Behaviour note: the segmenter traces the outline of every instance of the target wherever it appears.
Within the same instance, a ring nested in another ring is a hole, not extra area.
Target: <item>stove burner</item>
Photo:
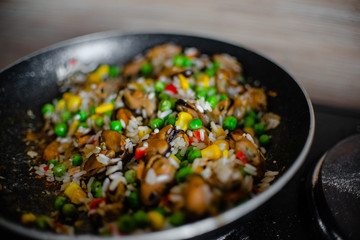
[[[320,160],[315,168],[312,177],[312,204],[317,224],[320,229],[323,236],[329,239],[360,239],[360,135],[353,135],[340,142],[327,152]]]

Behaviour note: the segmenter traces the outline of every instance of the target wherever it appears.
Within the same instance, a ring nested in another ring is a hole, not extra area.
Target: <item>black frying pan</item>
[[[2,190],[0,192],[0,226],[30,237],[49,239],[67,239],[71,237],[37,231],[23,227],[19,224],[21,213],[26,212],[32,212],[38,215],[42,214],[49,215],[53,208],[52,204],[55,197],[50,187],[50,194],[44,194],[47,189],[42,181],[29,175],[29,158],[26,154],[26,145],[22,140],[27,129],[31,128],[35,131],[39,131],[42,121],[40,110],[43,105],[59,95],[55,70],[74,57],[82,62],[95,62],[104,64],[117,65],[128,62],[135,56],[156,45],[171,42],[186,47],[195,47],[206,54],[227,53],[236,57],[242,63],[245,70],[246,77],[254,81],[260,81],[262,86],[278,93],[278,97],[269,99],[269,110],[278,114],[282,117],[280,126],[271,133],[273,137],[272,142],[268,148],[267,159],[268,169],[281,171],[280,175],[269,189],[243,204],[227,211],[217,217],[209,218],[190,224],[168,230],[152,233],[129,236],[125,238],[137,239],[144,238],[164,239],[175,238],[188,238],[208,233],[215,234],[220,231],[219,228],[242,218],[267,202],[273,196],[283,188],[300,167],[309,151],[314,132],[314,116],[310,99],[302,87],[288,74],[274,63],[255,53],[241,47],[219,41],[200,37],[166,34],[134,34],[124,35],[118,32],[108,32],[82,37],[61,43],[42,50],[22,59],[0,72],[0,182]],[[96,238],[88,227],[88,224],[78,232],[80,239]],[[29,110],[33,112],[36,116],[31,118]]]

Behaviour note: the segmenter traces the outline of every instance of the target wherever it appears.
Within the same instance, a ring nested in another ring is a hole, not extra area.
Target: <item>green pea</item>
[[[166,216],[167,214],[165,209],[163,209],[165,208],[161,206],[157,206],[154,210],[161,214],[161,215]]]
[[[174,65],[178,67],[182,67],[184,63],[185,59],[183,55],[176,55],[175,57],[174,55],[173,61]]]
[[[56,159],[51,159],[47,162],[47,166],[50,166],[52,163],[54,167],[57,163]]]
[[[252,110],[249,110],[246,114],[246,116],[252,117],[255,121],[258,119],[258,115]]]
[[[55,200],[54,204],[54,208],[57,210],[61,210],[63,206],[67,201],[67,199],[66,198],[62,196],[58,196]]]
[[[200,129],[202,127],[202,123],[200,119],[193,119],[195,120],[191,120],[189,123],[189,127],[191,130]]]
[[[158,98],[162,100],[166,99],[170,99],[170,96],[168,94],[164,93],[160,93],[158,96]]]
[[[84,121],[87,119],[88,115],[86,111],[84,110],[79,110],[77,114],[75,116],[77,120]]]
[[[190,67],[194,64],[193,63],[192,59],[188,58],[189,57],[184,57],[183,64],[182,62],[182,67]]]
[[[160,118],[157,118],[150,121],[150,127],[153,129],[160,129],[162,128],[164,124],[164,120]]]
[[[190,153],[189,151],[188,158],[187,156],[189,162],[191,163],[197,158],[201,158],[201,151],[198,149],[193,149]]]
[[[213,95],[211,96],[210,96],[205,100],[210,103],[212,109],[213,108],[216,106],[217,102],[217,97]]]
[[[254,117],[253,119],[251,116],[247,116],[246,118],[245,116],[244,123],[244,127],[252,127],[255,123]]]
[[[72,165],[75,166],[80,166],[82,164],[83,160],[82,156],[78,154],[76,154],[73,156]]]
[[[160,81],[156,81],[154,85],[155,92],[160,93],[165,90],[166,84],[164,82]]]
[[[128,184],[134,183],[136,180],[136,174],[135,170],[131,169],[125,172],[125,178]]]
[[[95,115],[96,113],[96,105],[95,107],[94,105],[90,107],[89,111],[90,115]]]
[[[96,118],[95,121],[94,120],[96,126],[98,127],[102,127],[104,124],[104,119],[103,118],[99,116],[99,117]]]
[[[110,66],[109,69],[109,77],[111,78],[115,78],[119,75],[120,71],[119,67],[115,66]]]
[[[161,112],[163,112],[171,109],[172,105],[170,100],[164,100],[166,99],[162,100],[161,100],[159,104],[159,108]]]
[[[210,77],[211,77],[215,76],[216,72],[217,71],[213,68],[206,68],[205,72],[207,76],[208,75]]]
[[[91,185],[91,192],[94,196],[96,198],[101,198],[102,196],[102,185],[101,181],[97,180],[94,180]]]
[[[176,115],[172,115],[174,116],[170,116],[167,120],[167,122],[166,120],[167,124],[170,124],[174,126],[176,121]]]
[[[151,63],[146,63],[142,65],[140,69],[140,72],[145,76],[149,76],[151,73],[153,69],[153,67]]]
[[[196,86],[196,92],[205,92],[203,93],[207,94],[208,88],[203,86]]]
[[[185,154],[186,158],[188,158],[188,154],[194,149],[194,146],[189,146],[191,147],[188,147]]]
[[[220,101],[225,100],[229,97],[225,94],[221,94],[220,97]]]
[[[262,134],[259,138],[260,145],[264,145],[263,146],[268,144],[270,142],[270,138],[269,135],[265,134]]]
[[[211,87],[207,89],[207,94],[208,96],[212,96],[217,94],[217,91],[215,87]]]
[[[48,229],[49,225],[48,224],[47,217],[45,216],[38,216],[36,220],[36,227],[41,230],[45,230]]]
[[[254,125],[254,129],[255,133],[260,135],[260,134],[264,133],[265,129],[265,125],[262,123],[257,123]]]
[[[128,204],[131,209],[138,209],[140,204],[139,196],[137,192],[131,192],[126,198],[126,203]]]
[[[77,128],[81,128],[79,127],[84,128],[89,128],[88,124],[85,122],[80,122],[77,127]]]
[[[136,223],[134,219],[129,214],[125,214],[125,215],[120,216],[118,220],[117,221],[117,226],[120,232],[126,234],[131,232],[135,230],[136,228]]]
[[[61,118],[62,122],[66,122],[65,123],[71,118],[71,113],[69,111],[65,111],[61,113]]]
[[[175,178],[178,183],[180,183],[184,181],[185,181],[186,178],[192,174],[193,174],[193,171],[191,167],[185,167],[180,169],[178,169],[180,170],[176,173]]]
[[[150,219],[148,215],[144,211],[140,210],[136,212],[135,212],[133,216],[134,220],[135,220],[136,224],[139,228],[146,228],[150,223]]]
[[[224,128],[229,130],[231,131],[235,129],[237,124],[237,120],[236,118],[232,116],[229,116],[225,118],[223,122],[223,126]]]
[[[59,136],[60,137],[64,137],[66,135],[67,131],[67,125],[64,123],[59,123],[57,124],[56,124],[54,128],[55,134]]]
[[[184,160],[185,158],[185,156],[181,155],[179,150],[175,155],[180,161]]]
[[[175,212],[175,213],[171,215],[169,219],[169,223],[174,226],[179,226],[183,224],[184,224],[185,220],[185,214],[181,212]]]
[[[202,90],[201,90],[197,92],[196,95],[197,99],[204,98],[205,100],[207,93],[206,95],[206,91]]]
[[[169,98],[169,99],[171,103],[171,109],[175,109],[177,100],[179,99],[175,98],[171,98],[173,97]]]
[[[120,121],[116,120],[114,122],[113,120],[110,124],[110,129],[114,131],[117,131],[118,132],[122,130],[122,125]]]
[[[66,171],[65,165],[62,163],[58,163],[60,164],[55,165],[52,170],[53,170],[53,172],[56,177],[60,177],[64,175]]]
[[[183,160],[182,162],[181,160],[180,167],[180,168],[184,168],[188,166],[189,162],[188,160]]]
[[[54,106],[51,104],[45,104],[42,108],[41,112],[43,113],[41,114],[53,113],[55,110]]]
[[[104,115],[109,117],[110,119],[112,116],[112,111],[108,111],[104,113]]]
[[[212,63],[214,69],[218,69],[222,66],[221,65],[219,62],[215,61]]]
[[[69,203],[65,203],[67,204],[64,204],[62,208],[62,212],[65,217],[69,217],[72,218],[76,216],[77,214],[77,210],[74,204]]]

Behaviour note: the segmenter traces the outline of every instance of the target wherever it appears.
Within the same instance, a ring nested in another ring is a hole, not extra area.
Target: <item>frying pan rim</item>
[[[303,163],[310,150],[315,131],[315,123],[314,110],[309,96],[304,87],[277,63],[249,48],[226,40],[219,40],[213,37],[196,35],[192,34],[149,32],[134,33],[115,30],[116,31],[109,31],[94,33],[74,38],[57,43],[41,49],[23,57],[17,60],[0,71],[0,75],[7,70],[20,63],[44,53],[68,46],[84,43],[89,40],[93,41],[115,37],[138,36],[144,35],[151,36],[160,36],[192,38],[207,41],[217,42],[237,48],[240,48],[268,61],[277,67],[291,78],[299,88],[304,96],[308,107],[310,121],[308,134],[304,145],[300,153],[288,169],[265,191],[257,195],[250,200],[236,207],[230,209],[215,217],[211,217],[178,227],[168,229],[157,232],[130,235],[126,236],[121,236],[121,239],[131,239],[133,240],[153,237],[159,239],[180,238],[189,238],[197,236],[216,229],[220,227],[235,221],[253,211],[265,203],[283,188],[294,176]],[[47,232],[42,232],[32,229],[26,228],[19,224],[13,223],[0,216],[0,225],[23,235],[35,238],[52,239],[68,239],[72,238],[81,239],[104,239],[99,236],[86,234],[73,236],[63,235]],[[116,235],[107,239],[119,239]]]

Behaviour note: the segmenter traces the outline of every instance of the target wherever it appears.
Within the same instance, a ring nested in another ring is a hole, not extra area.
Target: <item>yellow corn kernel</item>
[[[199,76],[197,80],[197,81],[200,85],[201,86],[208,87],[209,85],[210,77],[205,74],[203,74]]]
[[[154,85],[153,84],[155,80],[151,79],[152,78],[147,78],[149,79],[144,80],[144,84],[146,84],[148,86]]]
[[[150,134],[152,130],[150,130],[152,129],[146,126],[143,127],[147,129],[141,130],[139,130],[139,134],[137,135],[139,135],[139,139],[142,139],[145,135]]]
[[[107,77],[108,76],[110,67],[107,65],[101,65],[96,71],[97,74],[103,79]]]
[[[68,92],[67,92],[63,94],[62,98],[66,101],[72,96],[73,96],[73,94]]]
[[[95,84],[103,82],[103,78],[104,79],[108,76],[109,70],[109,66],[107,65],[101,65],[96,71],[89,74],[88,73],[87,79],[87,83],[91,84]]]
[[[133,89],[139,89],[143,86],[141,84],[137,83],[129,83],[128,86]]]
[[[94,84],[101,83],[102,81],[102,79],[100,75],[95,72],[88,74],[87,78],[86,80],[88,84]]]
[[[66,101],[64,99],[60,99],[57,104],[57,110],[60,111],[64,110],[66,105]]]
[[[111,103],[106,103],[108,104],[104,104],[97,107],[95,109],[96,114],[101,114],[106,112],[111,111],[114,109],[114,105]]]
[[[180,74],[178,76],[180,82],[180,86],[183,90],[187,90],[189,88],[189,84],[187,80],[184,75]]]
[[[179,165],[181,161],[173,154],[172,155],[171,153],[170,158],[173,158]]]
[[[152,229],[155,230],[159,230],[163,229],[165,223],[165,219],[164,218],[159,212],[155,211],[150,211],[149,213],[148,211],[148,216],[150,219],[150,224]]]
[[[191,121],[193,119],[192,115],[186,112],[181,112],[179,113],[178,114],[178,119],[175,123],[176,128],[178,129],[179,128],[183,130],[184,131],[186,131],[188,129],[188,125],[189,121]]]
[[[213,144],[209,146],[202,150],[201,151],[201,155],[203,158],[207,158],[209,160],[215,160],[219,159],[222,155],[222,152],[219,146],[215,144]]]
[[[78,205],[82,203],[81,199],[86,198],[87,196],[85,192],[80,188],[81,189],[74,189],[71,195],[70,200],[73,203]]]
[[[66,103],[67,110],[71,112],[74,112],[79,110],[81,103],[81,98],[79,96],[75,95],[72,95],[70,96],[65,99]]]
[[[242,130],[245,132],[249,134],[254,138],[255,134],[254,129],[251,127],[246,127]]]
[[[21,223],[26,226],[30,226],[34,224],[36,221],[36,216],[32,213],[26,213],[22,215],[21,218]]]
[[[72,135],[77,129],[79,122],[80,124],[79,120],[76,120],[72,122],[69,127],[68,135]]]
[[[212,144],[215,144],[219,146],[221,150],[221,151],[228,150],[229,150],[229,143],[225,140],[217,140]]]
[[[229,157],[229,153],[228,150],[224,150],[223,153],[223,157],[224,155],[227,159]]]
[[[217,127],[217,132],[215,132],[212,128],[212,133],[215,134],[216,139],[217,138],[221,136],[225,135],[225,132],[223,128],[218,126]]]
[[[73,181],[70,185],[65,188],[64,194],[70,199],[74,191],[74,190],[78,189],[82,189],[81,188],[78,183],[74,182]]]
[[[92,115],[91,114],[90,119],[94,121],[101,116],[96,115]]]

